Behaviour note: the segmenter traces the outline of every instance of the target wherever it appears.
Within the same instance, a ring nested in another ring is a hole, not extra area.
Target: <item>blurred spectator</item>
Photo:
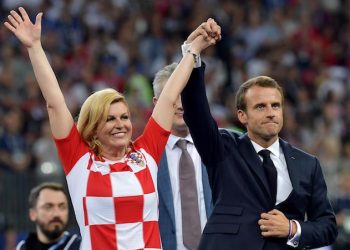
[[[336,215],[337,222],[338,228],[338,237],[334,246],[333,250],[346,250],[350,249],[350,170],[346,168],[341,174],[339,185],[339,192],[337,197],[334,202],[334,208]]]
[[[11,250],[15,249],[16,245],[17,234],[16,233],[7,222],[5,216],[2,214],[0,214],[0,249],[5,250]]]
[[[33,154],[36,159],[36,170],[37,178],[39,182],[46,181],[50,180],[60,182],[64,181],[64,174],[62,168],[54,142],[53,141],[49,123],[48,119],[42,123],[41,128],[41,134],[40,136],[33,145]]]
[[[9,170],[10,171],[24,171],[28,169],[32,161],[32,156],[30,153],[28,145],[22,132],[23,121],[22,119],[24,115],[19,109],[12,109],[7,112],[4,116],[4,131],[0,138],[0,168]]]
[[[81,240],[79,236],[75,234],[71,234],[65,230],[68,223],[68,197],[62,185],[55,183],[42,183],[42,184],[32,189],[29,198],[29,214],[30,220],[36,224],[36,232],[28,235],[27,239],[23,240],[17,245],[16,250],[47,250],[51,249],[62,250],[79,250]]]

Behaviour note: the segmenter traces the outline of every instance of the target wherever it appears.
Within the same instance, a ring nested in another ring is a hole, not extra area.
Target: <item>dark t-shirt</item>
[[[35,239],[31,240],[26,242],[26,248],[28,249],[45,250],[49,249],[49,248],[55,244],[56,244],[56,242],[47,244],[40,242],[36,236],[35,234]],[[59,249],[63,249],[64,246],[61,247],[63,248],[57,248]]]
[[[24,241],[24,245],[23,245],[18,249],[25,250],[47,250],[52,247],[54,247],[51,249],[57,250],[61,250],[65,249],[69,244],[69,249],[74,250],[78,250],[80,245],[81,240],[79,236],[70,234],[66,231],[63,236],[55,242],[47,244],[40,242],[38,238],[36,233],[33,233],[29,234],[28,238]],[[20,242],[19,245],[21,244]]]

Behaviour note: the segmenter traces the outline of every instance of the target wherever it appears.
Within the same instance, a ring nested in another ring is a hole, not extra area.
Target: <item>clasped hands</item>
[[[209,18],[206,22],[204,22],[200,25],[190,34],[185,42],[187,44],[191,44],[191,48],[192,52],[198,55],[206,48],[217,43],[217,42],[221,40],[221,28],[216,22],[213,18]]]

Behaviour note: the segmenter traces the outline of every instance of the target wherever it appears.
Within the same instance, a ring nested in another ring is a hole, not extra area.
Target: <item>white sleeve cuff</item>
[[[287,245],[288,245],[294,248],[297,248],[299,244],[299,240],[301,235],[301,228],[300,223],[296,220],[291,220],[296,223],[297,227],[297,231],[295,235],[293,236],[295,237],[289,238],[288,237]]]
[[[190,43],[186,43],[186,41],[182,44],[181,48],[182,52],[182,54],[184,57],[186,53],[189,53],[187,52],[190,48]],[[201,59],[199,54],[195,60],[195,63],[194,68],[198,68],[201,67]]]

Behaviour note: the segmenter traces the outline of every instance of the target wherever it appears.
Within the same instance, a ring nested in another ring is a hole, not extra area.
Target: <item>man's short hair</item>
[[[28,201],[29,201],[29,208],[31,208],[31,209],[36,207],[39,195],[42,190],[47,189],[55,191],[59,191],[63,193],[66,197],[68,200],[68,196],[66,190],[63,186],[62,184],[53,182],[45,182],[33,188],[30,193]]]
[[[270,77],[266,76],[259,76],[250,79],[242,84],[237,91],[235,100],[236,102],[236,106],[237,110],[247,111],[246,110],[246,102],[245,97],[246,93],[251,87],[256,86],[270,88],[275,88],[280,92],[282,99],[282,106],[284,102],[284,96],[282,87],[277,83],[277,81]]]
[[[153,86],[154,96],[157,98],[159,98],[160,94],[162,91],[164,87],[166,82],[174,71],[178,64],[179,63],[173,63],[166,66],[162,69],[157,72],[154,79],[152,84]]]

